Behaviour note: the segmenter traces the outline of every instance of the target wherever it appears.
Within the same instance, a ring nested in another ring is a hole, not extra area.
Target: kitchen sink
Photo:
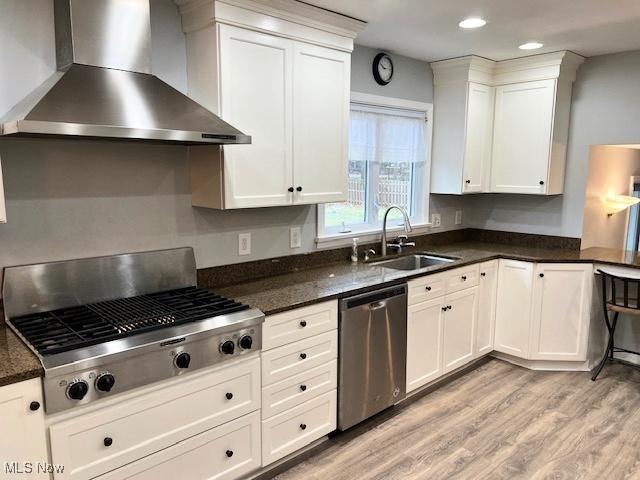
[[[456,260],[455,258],[440,257],[426,254],[415,254],[373,263],[375,265],[390,269],[411,271],[412,270],[416,270],[428,267],[450,263]]]

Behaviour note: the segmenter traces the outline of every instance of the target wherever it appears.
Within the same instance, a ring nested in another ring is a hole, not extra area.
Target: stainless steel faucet
[[[403,217],[404,229],[406,233],[410,233],[413,230],[407,213],[405,209],[399,206],[393,205],[386,209],[383,218],[383,222],[381,246],[381,254],[384,258],[387,254],[387,248],[396,248],[400,253],[403,247],[410,246],[415,246],[415,242],[407,242],[407,235],[402,235],[398,236],[397,243],[387,243],[387,234],[386,230],[387,226],[387,218],[389,213],[393,208],[397,209],[402,213]]]

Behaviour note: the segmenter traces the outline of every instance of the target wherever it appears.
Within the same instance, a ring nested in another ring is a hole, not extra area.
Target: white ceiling
[[[388,0],[305,0],[305,2],[367,21],[370,25],[356,38],[356,43],[428,61],[474,54],[497,60],[568,49],[585,56],[640,49],[640,0]],[[474,30],[463,30],[458,27],[458,21],[471,16],[479,16],[487,20],[487,26]],[[542,49],[526,52],[518,49],[519,45],[529,41],[539,41],[545,45]]]

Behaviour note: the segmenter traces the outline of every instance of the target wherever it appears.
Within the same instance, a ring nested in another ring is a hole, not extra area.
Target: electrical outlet
[[[291,249],[300,248],[301,246],[301,227],[291,227],[290,230],[290,247]]]
[[[462,223],[462,210],[456,210],[455,215],[455,224],[457,225],[461,225]]]
[[[441,225],[441,215],[439,214],[434,213],[433,215],[432,213],[432,222],[431,222],[433,227],[440,227]]]
[[[247,255],[251,254],[251,233],[242,233],[238,235],[238,255]]]

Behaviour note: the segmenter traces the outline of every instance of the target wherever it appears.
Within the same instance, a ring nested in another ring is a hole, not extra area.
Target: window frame
[[[432,139],[433,133],[433,105],[434,104],[351,91],[350,105],[357,104],[377,108],[386,108],[416,112],[424,115],[426,119],[425,138],[425,166],[421,180],[424,186],[421,198],[414,199],[416,206],[422,213],[422,217],[412,224],[415,233],[426,233],[431,225],[429,221],[429,207]],[[317,204],[317,226],[316,245],[328,248],[350,244],[352,238],[358,237],[362,242],[378,240],[382,230],[381,226],[376,228],[366,228],[343,233],[326,232],[324,223],[325,215],[325,204]],[[389,225],[387,229],[389,232],[402,230],[403,226],[393,226]]]

